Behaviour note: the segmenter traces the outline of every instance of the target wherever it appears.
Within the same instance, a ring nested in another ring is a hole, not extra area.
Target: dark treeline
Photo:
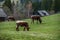
[[[60,0],[55,0],[55,7],[54,9],[57,13],[57,11],[60,11]]]
[[[60,11],[60,7],[59,3],[60,5],[60,0],[41,0],[41,2],[37,2],[33,3],[33,8],[36,10],[40,10],[38,9],[43,10],[49,10],[47,11],[54,10],[56,12]]]
[[[47,11],[54,10],[56,12],[60,11],[60,7],[59,3],[60,5],[60,0],[42,0],[39,2],[40,1],[34,2],[32,2],[33,6],[32,4],[33,8],[33,9],[38,10],[49,10]],[[12,7],[11,4],[11,0],[5,0],[5,1],[4,5],[8,6],[10,9],[11,11]],[[25,0],[25,3],[28,3],[28,1],[33,1],[31,0]]]

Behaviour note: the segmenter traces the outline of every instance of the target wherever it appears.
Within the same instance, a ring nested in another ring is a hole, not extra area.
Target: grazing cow
[[[32,15],[31,17],[33,24],[35,19],[36,21],[37,19],[37,24],[39,20],[40,23],[42,23],[42,21],[39,15]]]
[[[17,24],[16,29],[18,32],[19,30],[19,26],[24,27],[24,29],[23,29],[25,32],[26,28],[28,32],[29,30],[29,26],[27,22],[25,21],[16,21],[16,26]]]
[[[8,16],[8,21],[11,21],[9,20],[14,21],[15,21],[15,18],[12,16]]]

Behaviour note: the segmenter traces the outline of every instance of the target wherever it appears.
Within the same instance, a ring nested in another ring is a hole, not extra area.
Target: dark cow
[[[33,24],[35,19],[36,21],[37,19],[37,24],[39,20],[40,23],[42,23],[42,21],[39,15],[32,15],[31,17]]]
[[[15,21],[15,18],[12,16],[8,16],[8,21]]]
[[[24,27],[24,29],[23,29],[25,32],[26,28],[28,32],[29,30],[29,26],[27,22],[23,21],[16,21],[16,26],[17,24],[16,29],[18,32],[19,30],[19,26]]]

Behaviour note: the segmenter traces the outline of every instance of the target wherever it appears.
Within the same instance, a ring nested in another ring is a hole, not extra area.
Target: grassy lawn
[[[8,21],[4,22],[0,22],[0,40],[60,40],[60,14],[56,14],[54,15],[43,17],[42,18],[43,23],[41,24],[35,24],[37,23],[31,24],[31,19],[26,19],[24,20],[28,22],[30,27],[30,31],[23,31],[23,28],[19,27],[20,31],[17,32],[15,29],[16,28],[16,24],[15,21],[6,22]]]

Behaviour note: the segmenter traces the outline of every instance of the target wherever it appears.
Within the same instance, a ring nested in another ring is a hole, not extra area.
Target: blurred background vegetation
[[[21,18],[21,15],[22,15],[22,17],[26,17],[28,15],[26,14],[27,12],[26,11],[27,11],[26,6],[28,4],[29,1],[31,1],[32,4],[32,9],[31,10],[33,11],[33,10],[45,10],[51,13],[52,15],[54,11],[56,13],[56,12],[60,12],[60,5],[59,4],[60,4],[60,0],[13,0],[13,1],[12,0],[0,0],[0,2],[4,1],[3,7],[6,13],[7,13],[7,15],[13,15],[15,13],[16,14],[17,12],[19,18]],[[1,4],[1,3],[0,4]],[[16,16],[16,15],[15,15]],[[20,17],[19,16],[20,16]]]

